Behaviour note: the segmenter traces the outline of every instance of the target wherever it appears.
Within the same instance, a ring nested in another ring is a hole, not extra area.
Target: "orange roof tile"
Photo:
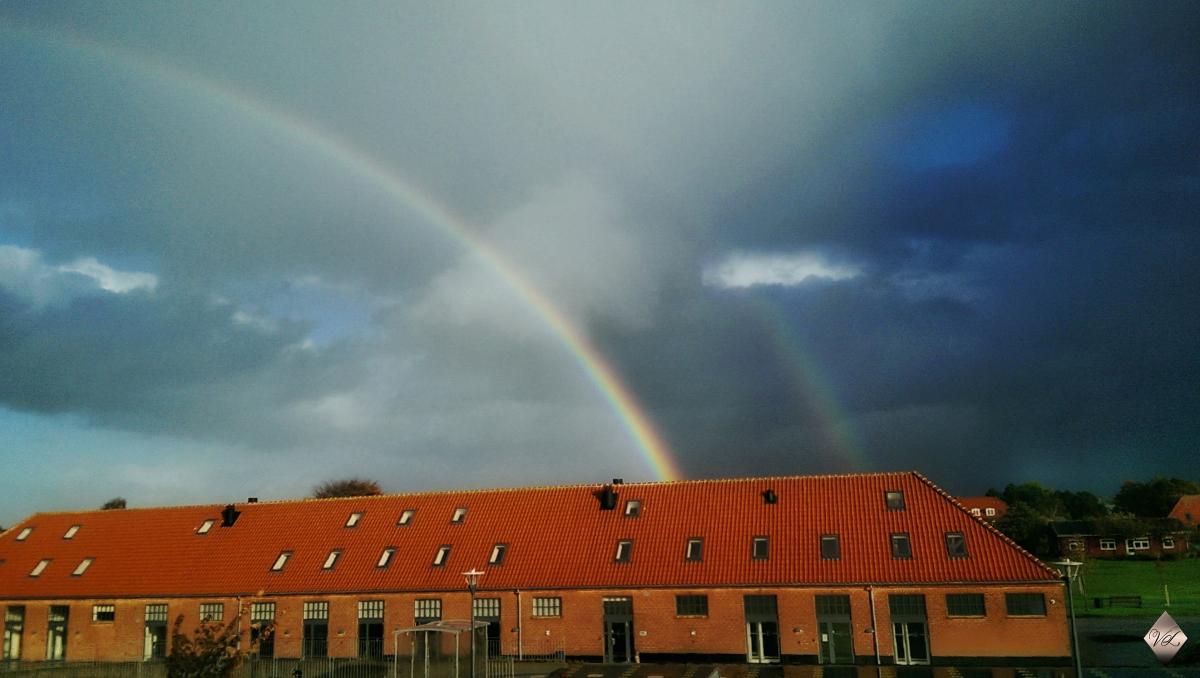
[[[1200,495],[1185,495],[1180,497],[1176,504],[1168,515],[1168,517],[1173,518],[1186,525],[1194,527],[1200,525]]]
[[[0,598],[90,598],[455,590],[463,588],[461,572],[474,568],[485,570],[481,589],[1040,581],[1057,579],[1057,575],[917,473],[757,478],[617,485],[617,510],[600,511],[596,485],[452,492],[239,504],[240,516],[232,527],[221,527],[221,505],[36,514],[0,535]],[[913,559],[893,560],[889,534],[906,531],[911,537]],[[944,532],[963,532],[970,558],[947,557]],[[820,535],[840,534],[841,559],[820,559]],[[770,559],[751,560],[751,539],[758,534],[770,537]],[[704,538],[702,562],[686,562],[683,555],[688,537]],[[907,510],[890,512],[884,505],[884,490],[903,490]],[[618,540],[633,540],[631,563],[613,562]],[[496,542],[509,545],[502,565],[488,565],[488,558]],[[642,500],[640,517],[626,517],[622,509],[627,499]],[[280,573],[270,569],[282,550],[294,554]],[[445,566],[431,566],[441,545],[452,546]],[[333,548],[343,553],[332,571],[321,568]],[[397,549],[388,568],[376,567],[383,550]],[[95,559],[83,576],[70,575],[84,557]],[[470,509],[461,525],[450,522],[456,506]],[[405,508],[417,511],[409,526],[396,525]],[[39,577],[28,576],[41,559],[52,560]],[[196,533],[206,518],[218,521],[206,535]],[[778,503],[768,505],[761,495],[767,488],[775,491]],[[364,513],[354,528],[344,527],[352,512]],[[76,523],[81,526],[71,540],[62,537]],[[24,541],[15,540],[25,526],[33,529]]]

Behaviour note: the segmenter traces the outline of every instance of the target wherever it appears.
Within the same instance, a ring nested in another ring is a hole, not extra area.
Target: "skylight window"
[[[626,517],[635,518],[640,516],[642,505],[641,500],[631,499],[626,502],[624,514]]]
[[[30,573],[29,577],[38,577],[44,571],[51,561],[50,559],[43,559],[37,563],[33,569]]]
[[[202,535],[209,533],[209,532],[216,522],[215,519],[206,519],[197,530],[197,534]]]
[[[467,513],[467,507],[459,507],[454,510],[451,522],[457,524],[463,523],[465,521],[465,517]]]
[[[502,543],[496,543],[494,546],[489,559],[489,564],[496,565],[502,564],[505,557],[508,546]]]
[[[960,532],[947,532],[945,535],[945,543],[948,557],[953,558],[967,558],[968,554],[964,534]]]
[[[328,555],[323,565],[323,570],[330,570],[334,568],[341,554],[341,550],[332,550]]]
[[[33,527],[26,527],[16,536],[15,541],[23,541],[27,539],[33,530]]]
[[[432,565],[436,567],[444,566],[448,559],[451,548],[449,545],[442,545],[438,550],[435,555]]]
[[[391,559],[396,551],[395,548],[390,547],[383,550],[377,564],[377,568],[386,568],[389,564]]]
[[[885,505],[888,510],[900,511],[906,509],[905,500],[903,491],[897,490],[889,490],[885,492]]]
[[[397,523],[398,526],[406,526],[410,524],[416,511],[412,509],[408,509],[403,511]]]
[[[282,551],[279,555],[271,568],[272,571],[282,571],[292,555],[292,551]]]
[[[614,561],[619,563],[630,562],[633,542],[628,540],[622,540],[618,542],[616,551]]]
[[[913,557],[909,535],[906,533],[891,533],[891,551],[893,559],[910,559]]]
[[[345,527],[352,528],[356,526],[363,516],[363,512],[355,512],[350,514],[345,524]]]
[[[701,561],[703,557],[703,538],[689,538],[686,545],[685,556],[685,561]]]
[[[69,540],[73,538],[80,528],[80,525],[77,524],[70,526],[63,536],[63,539]]]
[[[93,558],[84,558],[72,572],[72,576],[82,576],[93,562]]]
[[[752,560],[767,560],[769,557],[769,538],[765,536],[755,536],[752,541]]]
[[[833,534],[822,535],[820,544],[821,554],[821,558],[825,560],[836,560],[840,559],[840,542],[839,535]]]

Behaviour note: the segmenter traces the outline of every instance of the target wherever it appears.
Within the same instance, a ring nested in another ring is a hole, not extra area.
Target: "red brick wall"
[[[603,597],[626,596],[633,598],[635,645],[640,654],[722,654],[744,656],[747,650],[743,599],[745,595],[777,595],[781,653],[786,656],[817,656],[815,595],[850,594],[855,656],[873,661],[876,634],[881,658],[893,655],[888,593],[924,593],[933,657],[1069,657],[1068,629],[1061,585],[957,586],[916,588],[875,588],[874,595],[878,634],[872,633],[870,597],[865,588],[793,589],[678,589],[520,592],[522,643],[526,654],[546,654],[560,649],[570,656],[600,656],[603,652]],[[468,592],[335,596],[280,596],[261,599],[276,601],[276,657],[298,657],[301,652],[303,602],[329,601],[329,656],[350,657],[357,655],[357,601],[380,599],[385,600],[385,653],[392,653],[393,630],[413,626],[416,598],[441,598],[443,619],[466,619],[470,614]],[[184,629],[190,632],[197,624],[201,602],[225,602],[225,621],[237,615],[237,599],[199,599],[70,601],[67,656],[69,660],[141,660],[143,652],[144,611],[146,603],[169,602],[168,633],[178,615],[184,615]],[[19,601],[26,607],[23,659],[44,659],[47,612],[53,601]],[[483,592],[479,596],[500,598],[502,652],[517,655],[517,596],[513,591]],[[1046,617],[1017,618],[1006,615],[1005,591],[1041,592],[1046,596]],[[985,592],[987,614],[986,618],[949,618],[945,606],[945,593]],[[708,617],[676,617],[675,594],[707,594]],[[562,597],[561,618],[534,618],[533,597]],[[96,602],[116,604],[116,622],[92,622],[92,604]],[[244,599],[246,613],[242,625],[248,643],[250,599]],[[401,639],[402,655],[407,643]]]

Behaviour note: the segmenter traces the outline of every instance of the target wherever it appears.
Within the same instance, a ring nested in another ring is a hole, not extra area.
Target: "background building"
[[[784,477],[446,492],[335,499],[36,514],[0,535],[0,606],[6,614],[4,657],[25,659],[129,660],[160,656],[166,651],[169,623],[182,614],[187,629],[203,618],[227,621],[242,611],[246,638],[270,622],[278,631],[262,652],[282,657],[390,654],[391,631],[436,619],[469,618],[470,600],[461,572],[483,570],[474,612],[488,623],[492,652],[515,655],[560,651],[571,657],[613,661],[693,660],[851,664],[1068,664],[1067,612],[1059,576],[917,473],[813,477]]]

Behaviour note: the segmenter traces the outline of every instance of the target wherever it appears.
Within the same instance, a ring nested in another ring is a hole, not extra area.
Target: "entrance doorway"
[[[604,614],[603,618],[604,630],[604,662],[609,663],[628,663],[632,661],[635,655],[635,647],[633,621],[632,599],[628,597],[603,598]]]
[[[779,635],[776,597],[772,595],[744,596],[747,644],[747,662],[752,663],[778,663],[780,659]]]
[[[853,664],[854,660],[850,600],[849,595],[818,595],[816,599],[817,626],[819,655],[818,659],[821,664]]]
[[[894,646],[894,657],[896,665],[928,665],[930,661],[929,638],[924,595],[889,595],[889,606],[892,619]]]

